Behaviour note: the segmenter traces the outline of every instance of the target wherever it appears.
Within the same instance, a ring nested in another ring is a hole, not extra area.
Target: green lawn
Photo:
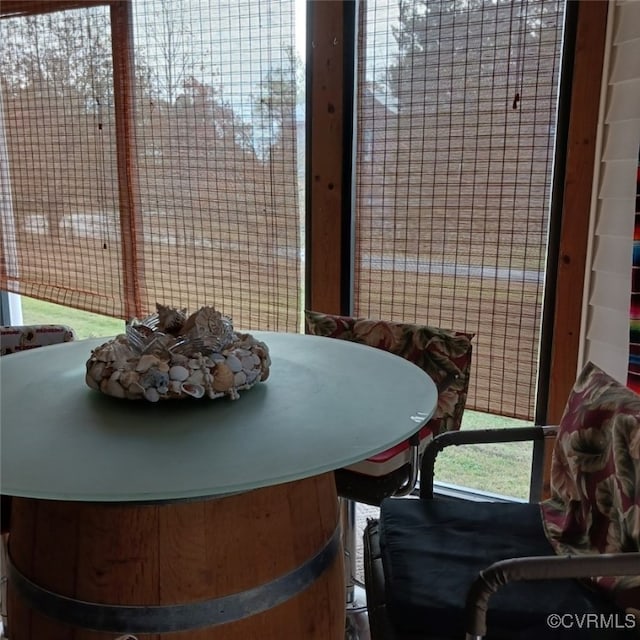
[[[468,487],[527,499],[528,493],[532,446],[528,443],[502,443],[448,448],[439,455],[436,464],[436,480]],[[58,323],[70,325],[76,332],[78,339],[93,337],[111,336],[124,331],[124,321],[32,299],[22,296],[23,324]],[[508,428],[514,426],[526,426],[526,422],[470,411],[465,411],[462,429],[497,428]]]
[[[528,499],[532,451],[532,444],[528,442],[518,442],[459,446],[446,448],[436,459],[435,480],[524,499]],[[501,428],[531,426],[531,423],[467,410],[463,416],[462,429]]]
[[[124,332],[124,321],[122,320],[69,308],[59,305],[41,301],[22,296],[23,324],[54,323],[68,325],[74,329],[79,339],[95,337],[111,336]]]

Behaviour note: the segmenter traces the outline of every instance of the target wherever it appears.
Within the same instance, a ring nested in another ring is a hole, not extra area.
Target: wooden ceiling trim
[[[34,15],[48,13],[63,10],[85,8],[111,4],[114,2],[107,0],[3,0],[0,3],[0,18],[5,18]]]

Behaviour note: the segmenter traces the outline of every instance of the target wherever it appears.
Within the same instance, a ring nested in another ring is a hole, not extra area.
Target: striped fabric
[[[630,334],[629,361],[627,385],[637,393],[640,393],[640,149],[636,179],[635,219],[634,228],[633,256],[630,313]]]

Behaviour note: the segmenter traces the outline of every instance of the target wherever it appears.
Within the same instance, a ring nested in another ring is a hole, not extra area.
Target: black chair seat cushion
[[[514,557],[555,555],[543,532],[539,505],[535,504],[406,499],[388,499],[383,502],[378,526],[380,551],[384,573],[386,610],[392,624],[398,630],[409,634],[424,633],[425,637],[464,638],[464,614],[465,598],[470,584],[482,569],[497,561]],[[591,637],[591,633],[553,633],[546,621],[549,614],[615,613],[616,609],[600,594],[573,580],[546,580],[509,583],[490,597],[487,619],[488,638],[511,640],[525,638]],[[616,629],[612,635],[602,629],[593,630],[593,637],[599,639],[622,636]],[[624,614],[620,614],[619,621],[624,622]]]

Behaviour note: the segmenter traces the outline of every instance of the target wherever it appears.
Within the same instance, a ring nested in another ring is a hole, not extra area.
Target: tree
[[[106,104],[111,103],[113,94],[111,49],[108,14],[100,7],[80,11],[58,12],[7,20],[0,25],[3,46],[0,50],[0,63],[4,71],[5,88],[10,95],[23,89],[31,88],[60,96],[73,93],[86,99],[88,103],[98,100]]]
[[[465,100],[469,103],[478,97],[475,89],[461,80],[475,75],[482,78],[509,77],[514,89],[513,98],[523,82],[525,47],[542,37],[546,19],[557,23],[561,17],[563,3],[559,0],[541,4],[520,0],[498,0],[491,2],[483,0],[398,0],[399,15],[398,26],[392,26],[392,34],[397,46],[397,51],[381,82],[397,101],[400,112],[418,111],[418,115],[424,115],[423,105],[428,110],[441,97],[443,102],[451,102],[451,95],[446,95],[448,79],[452,89],[465,91]],[[426,100],[416,100],[415,95],[425,94]]]
[[[372,136],[371,181],[361,200],[375,203],[366,210],[381,233],[396,233],[397,244],[413,254],[423,247],[425,254],[441,253],[443,259],[461,249],[453,241],[459,230],[486,223],[500,235],[495,245],[507,248],[528,223],[524,218],[532,208],[541,212],[541,221],[546,207],[543,168],[550,165],[549,153],[558,78],[556,64],[561,39],[564,2],[553,0],[544,3],[522,0],[398,0],[398,22],[390,28],[397,47],[389,53],[387,67],[373,87],[376,99],[387,108],[384,124],[360,119],[361,131]],[[513,205],[515,189],[526,189],[527,196]],[[397,219],[398,205],[405,207],[404,229]],[[457,219],[455,233],[450,233],[452,216]]]
[[[286,146],[287,141],[295,143],[296,133],[296,107],[304,101],[304,65],[293,47],[286,47],[284,51],[284,66],[271,68],[260,84],[258,96],[255,100],[253,111],[260,128],[267,133],[267,146],[274,148]]]
[[[156,93],[155,99],[174,105],[181,94],[186,81],[196,72],[204,69],[204,60],[207,54],[206,50],[193,46],[196,41],[192,29],[192,22],[189,18],[188,7],[184,0],[155,0],[147,3],[147,15],[156,18],[149,21],[144,32],[144,39],[140,33],[138,55],[147,59],[153,78],[152,84]]]
[[[104,8],[94,8],[86,10],[51,13],[7,20],[0,25],[3,46],[0,50],[0,63],[4,71],[5,118],[18,126],[8,127],[7,139],[11,161],[10,170],[13,186],[15,214],[25,224],[28,216],[41,212],[47,219],[49,232],[55,236],[60,234],[60,224],[71,201],[81,197],[80,192],[93,182],[97,171],[105,173],[104,156],[96,150],[110,145],[103,132],[109,126],[113,105],[113,93],[111,47],[108,29],[109,17]],[[84,134],[70,135],[81,130]]]

